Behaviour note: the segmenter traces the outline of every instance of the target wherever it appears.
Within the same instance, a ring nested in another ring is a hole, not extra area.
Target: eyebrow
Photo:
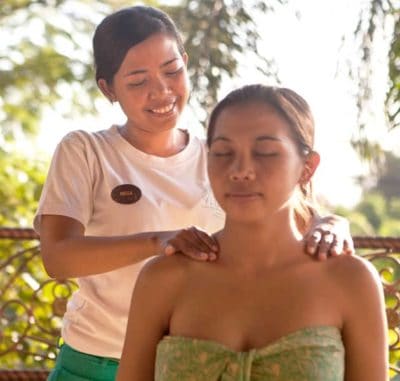
[[[129,72],[124,75],[126,77],[133,75],[146,73],[148,71],[145,69],[137,69],[139,70],[134,70]],[[179,60],[179,57],[175,57],[168,60],[160,65],[160,68],[167,66],[177,60]]]
[[[266,135],[262,135],[260,136],[259,136],[254,140],[259,141],[269,140],[272,141],[280,141],[282,140],[274,136]],[[224,136],[218,136],[213,139],[212,138],[212,142],[218,141],[219,140],[229,142],[232,140]]]
[[[269,140],[276,141],[280,141],[282,140],[274,136],[267,135],[263,135],[256,138],[257,141]]]

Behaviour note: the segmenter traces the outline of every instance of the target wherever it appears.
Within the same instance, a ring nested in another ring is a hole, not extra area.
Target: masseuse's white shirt
[[[136,149],[121,136],[116,125],[108,129],[93,133],[77,131],[68,134],[59,144],[55,152],[34,221],[35,230],[40,234],[40,220],[42,214],[62,215],[76,219],[84,225],[86,235],[97,236],[117,236],[149,231],[174,230],[194,225],[210,233],[222,228],[224,217],[211,192],[206,171],[206,148],[204,142],[190,135],[188,144],[184,150],[173,156],[165,158],[150,155]],[[78,278],[79,289],[69,301],[63,322],[62,335],[65,342],[77,350],[95,355],[120,359],[122,349],[132,290],[138,274],[144,262],[98,275]],[[163,297],[161,289],[159,297]],[[116,187],[126,184],[121,188]]]

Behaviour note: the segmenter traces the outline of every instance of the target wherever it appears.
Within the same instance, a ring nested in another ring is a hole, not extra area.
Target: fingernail
[[[215,253],[210,253],[209,258],[212,262],[213,261],[217,259],[217,257]]]
[[[212,248],[213,251],[218,252],[218,246],[213,245]]]
[[[164,250],[164,252],[166,255],[170,255],[174,253],[175,252],[175,248],[171,245],[167,245]]]
[[[208,254],[204,252],[199,252],[198,256],[202,259],[208,259]]]

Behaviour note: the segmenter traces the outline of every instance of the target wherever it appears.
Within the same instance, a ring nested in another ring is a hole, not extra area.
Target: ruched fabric
[[[155,373],[155,381],[344,381],[344,348],[339,329],[331,326],[320,326],[301,329],[285,336],[262,348],[241,352],[234,351],[214,341],[174,336],[166,336],[158,343]]]

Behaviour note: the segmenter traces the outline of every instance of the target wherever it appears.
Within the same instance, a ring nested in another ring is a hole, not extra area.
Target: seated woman
[[[207,140],[209,148],[208,172],[215,197],[226,213],[225,227],[215,235],[220,247],[220,254],[214,266],[191,260],[183,256],[159,257],[147,264],[140,275],[134,291],[125,343],[117,378],[121,381],[205,381],[234,380],[383,381],[387,379],[387,331],[382,287],[376,270],[366,261],[356,256],[341,256],[334,260],[319,262],[302,253],[302,237],[297,222],[307,225],[312,217],[308,213],[311,179],[319,163],[319,156],[313,149],[314,122],[309,107],[303,98],[290,89],[252,85],[233,91],[215,107],[210,119]]]

